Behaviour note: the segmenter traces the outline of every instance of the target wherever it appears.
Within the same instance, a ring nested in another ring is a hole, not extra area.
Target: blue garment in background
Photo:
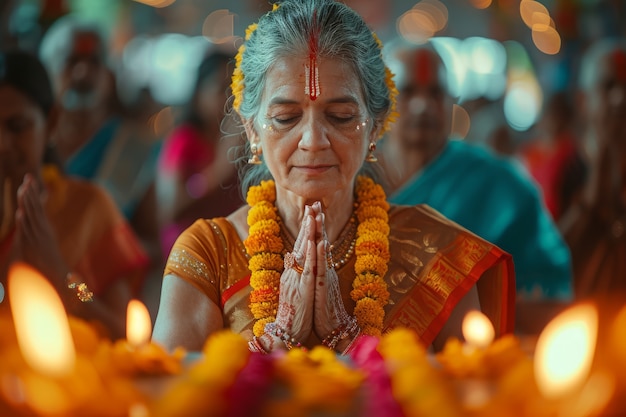
[[[138,137],[132,128],[126,127],[120,118],[113,118],[108,121],[94,136],[66,161],[64,168],[67,174],[92,181],[103,187],[111,196],[127,220],[131,219],[139,203],[149,188],[153,184],[156,174],[156,166],[161,144],[159,140],[148,140]]]
[[[390,197],[390,203],[412,205],[424,203],[439,211],[450,219],[512,254],[515,267],[517,293],[532,298],[539,296],[552,299],[568,300],[572,299],[571,262],[569,250],[545,206],[536,185],[521,168],[510,161],[492,154],[486,149],[457,140],[450,140],[445,150]]]

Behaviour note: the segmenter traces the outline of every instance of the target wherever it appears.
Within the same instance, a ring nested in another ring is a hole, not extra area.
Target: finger
[[[307,287],[314,288],[315,279],[317,268],[317,259],[315,245],[312,240],[307,240],[306,255],[305,261],[303,266],[304,268],[302,276],[309,278]]]
[[[327,254],[328,242],[325,240],[321,240],[316,247],[316,251],[317,259],[316,266],[317,272],[315,282],[316,280],[316,288],[322,288],[326,286],[326,279],[327,275],[326,272],[328,267]]]
[[[299,229],[298,234],[294,243],[294,251],[301,251],[302,248],[306,241],[306,228],[309,217],[309,205],[305,206],[303,219]]]

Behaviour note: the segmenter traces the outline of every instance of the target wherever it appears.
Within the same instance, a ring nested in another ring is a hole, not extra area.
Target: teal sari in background
[[[156,174],[156,165],[161,142],[151,137],[143,137],[137,133],[135,129],[118,118],[110,120],[87,142],[65,162],[64,169],[68,175],[82,178],[95,182],[107,190],[128,221],[131,219],[137,206],[153,182]]]
[[[451,140],[440,155],[390,196],[390,202],[407,205],[427,204],[447,217],[511,254],[514,262],[518,295],[533,298],[568,300],[572,298],[571,263],[569,250],[546,208],[536,185],[524,171],[512,161],[495,156],[486,149],[457,140]]]

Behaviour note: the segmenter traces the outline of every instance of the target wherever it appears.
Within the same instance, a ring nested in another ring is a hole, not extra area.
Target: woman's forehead
[[[311,70],[311,60],[307,57],[300,58],[280,58],[272,66],[267,74],[264,98],[269,102],[274,102],[282,100],[299,101],[306,99],[310,101],[310,94],[311,88],[318,87],[317,97],[313,99],[322,102],[336,101],[346,97],[351,97],[356,101],[362,102],[362,91],[359,79],[351,65],[343,60],[321,57],[315,60],[316,69]]]

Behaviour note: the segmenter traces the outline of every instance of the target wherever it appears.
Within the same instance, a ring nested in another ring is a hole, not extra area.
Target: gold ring
[[[284,268],[287,269],[291,268],[299,274],[302,274],[304,269],[298,263],[295,256],[292,252],[289,252],[284,255]]]

